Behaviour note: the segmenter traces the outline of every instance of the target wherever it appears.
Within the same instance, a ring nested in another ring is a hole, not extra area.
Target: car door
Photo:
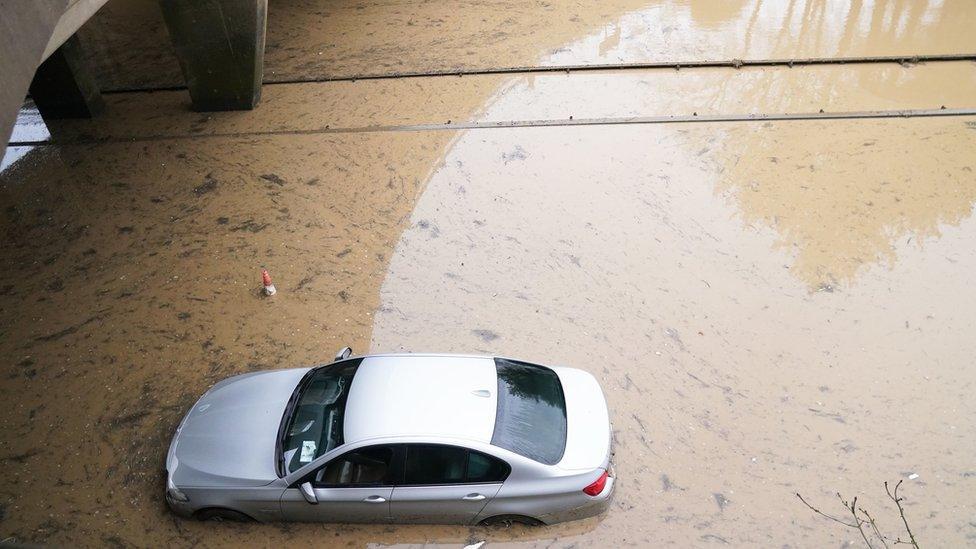
[[[284,491],[281,498],[281,509],[284,520],[303,521],[385,523],[390,521],[390,504],[393,488],[392,484],[395,458],[395,448],[391,446],[371,446],[350,451],[332,460]],[[308,503],[298,487],[306,481],[311,482],[318,503]]]
[[[391,514],[394,522],[405,523],[467,524],[472,522],[485,506],[497,493],[509,471],[508,466],[496,458],[460,447],[445,445],[414,445],[405,445],[403,476],[394,488],[391,506]]]

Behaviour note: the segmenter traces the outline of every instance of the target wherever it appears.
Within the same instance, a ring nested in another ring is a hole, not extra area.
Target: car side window
[[[442,484],[458,484],[464,482],[467,451],[460,447],[433,445],[429,446],[411,445],[406,448],[404,479],[404,484],[411,485]]]
[[[392,466],[394,455],[393,448],[386,446],[374,446],[351,451],[331,461],[314,474],[313,484],[317,486],[343,487],[386,485],[392,484]]]
[[[501,482],[506,479],[510,471],[510,467],[499,459],[474,451],[469,451],[468,458],[466,480],[471,483],[490,482]]]
[[[406,448],[403,485],[423,485],[456,484],[491,482],[502,482],[507,476],[510,469],[505,463],[488,455],[458,447],[443,445],[411,445]]]

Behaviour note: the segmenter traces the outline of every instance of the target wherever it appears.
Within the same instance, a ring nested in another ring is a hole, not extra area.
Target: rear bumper
[[[589,501],[577,507],[548,514],[538,517],[544,524],[553,524],[577,520],[597,516],[604,513],[609,509],[614,491],[616,479],[611,476],[608,480],[603,492],[597,496],[586,496]]]

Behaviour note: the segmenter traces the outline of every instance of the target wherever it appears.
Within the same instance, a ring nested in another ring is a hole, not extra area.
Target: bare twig
[[[911,545],[916,549],[920,548],[910,528],[901,502],[903,498],[898,497],[898,490],[904,480],[899,480],[895,487],[893,492],[890,490],[887,482],[884,483],[885,488],[888,495],[895,503],[899,511],[903,523],[909,536]]]
[[[876,523],[873,517],[862,507],[858,509],[867,519],[868,524],[870,525],[874,534],[878,537],[885,549],[889,549],[889,546],[886,540],[885,536],[883,536],[878,528]]]
[[[843,525],[847,527],[854,528],[858,527],[854,524],[851,524],[837,517],[827,514],[820,510],[816,508],[806,501],[799,493],[795,493],[799,500],[810,509],[816,513],[828,519]]]
[[[872,545],[864,531],[863,526],[864,521],[857,516],[856,509],[857,497],[855,496],[853,500],[849,503],[843,499],[840,493],[836,494],[846,509],[848,509],[855,521],[856,527],[869,549],[873,549],[873,545]]]
[[[852,522],[840,517],[828,514],[815,507],[803,498],[801,494],[795,493],[797,497],[804,505],[815,513],[823,517],[849,528],[858,530],[868,549],[875,549],[869,537],[877,537],[885,549],[890,549],[889,543],[893,545],[906,544],[918,549],[919,546],[909,526],[902,504],[903,498],[898,495],[898,489],[903,481],[899,481],[892,491],[886,481],[884,485],[888,495],[897,506],[903,523],[911,541],[904,541],[899,537],[893,538],[883,535],[874,518],[866,509],[857,506],[857,497],[848,503],[839,492],[837,495],[845,509],[853,520]],[[865,525],[869,526],[869,530],[865,531]]]

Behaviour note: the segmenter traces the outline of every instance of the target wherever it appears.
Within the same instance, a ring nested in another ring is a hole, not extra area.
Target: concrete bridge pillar
[[[77,36],[73,34],[45,60],[38,67],[29,88],[29,92],[42,117],[46,119],[73,118],[90,118],[100,113],[104,106],[95,77],[88,66],[87,61]]]
[[[252,110],[260,100],[262,82],[267,8],[267,0],[160,0],[160,5],[196,111]]]

